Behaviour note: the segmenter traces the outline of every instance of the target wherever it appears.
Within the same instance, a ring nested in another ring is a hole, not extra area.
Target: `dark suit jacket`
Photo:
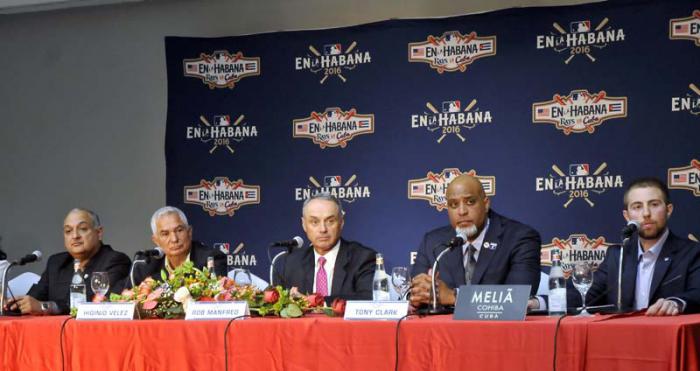
[[[683,299],[686,303],[685,313],[695,313],[700,312],[700,244],[678,237],[670,233],[655,264],[650,290],[649,306],[661,298],[676,297]],[[620,246],[612,246],[607,249],[606,257],[594,274],[593,284],[586,296],[587,305],[617,304],[617,285],[620,250]],[[638,239],[636,234],[625,248],[624,253],[622,283],[622,304],[624,310],[634,310],[634,305],[637,269],[638,263]],[[581,305],[581,298],[579,293],[571,286],[567,293],[567,303],[569,307]]]
[[[479,254],[472,280],[472,284],[522,284],[531,285],[531,294],[534,295],[537,291],[540,279],[540,259],[541,241],[539,233],[530,227],[516,221],[504,217],[493,211],[489,211],[490,224],[483,241]],[[417,256],[412,271],[413,276],[422,273],[426,273],[431,269],[436,257],[444,248],[439,246],[455,237],[455,230],[450,226],[445,226],[429,232],[425,235],[418,250]],[[450,288],[455,288],[465,284],[465,273],[461,246],[449,252],[441,258],[438,270],[440,279],[446,283]],[[486,248],[486,242],[492,247],[495,243],[495,248]]]
[[[372,300],[372,284],[375,267],[376,251],[366,247],[356,242],[341,239],[338,253],[333,273],[333,279],[331,285],[331,295],[325,299],[328,305],[336,296],[347,300]],[[276,283],[286,288],[297,287],[301,293],[309,293],[313,292],[315,265],[313,247],[309,246],[301,249],[294,249],[292,253],[281,258],[275,267],[276,275]]]
[[[63,315],[70,312],[69,306],[70,302],[69,288],[74,271],[73,266],[74,258],[67,252],[62,252],[49,257],[46,267],[38,283],[30,288],[28,295],[40,301],[54,301]],[[90,286],[90,275],[94,272],[108,272],[110,283],[110,291],[115,292],[123,278],[128,275],[131,262],[128,256],[120,252],[115,251],[108,245],[103,244],[84,268],[84,278],[86,286],[86,292],[88,301],[92,300],[94,293]]]
[[[226,257],[223,253],[216,249],[212,249],[197,241],[192,241],[190,253],[190,259],[194,264],[194,268],[201,269],[207,266],[207,258],[213,255],[215,264],[215,272],[217,276],[223,276],[227,275]],[[149,276],[155,280],[162,281],[161,271],[166,270],[165,265],[165,258],[161,259],[151,259],[145,264],[141,263],[134,265],[134,283],[137,286]],[[127,276],[122,287],[131,288],[130,278]]]

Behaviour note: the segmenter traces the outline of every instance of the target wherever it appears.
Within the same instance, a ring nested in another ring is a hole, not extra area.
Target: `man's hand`
[[[661,298],[647,309],[646,316],[672,316],[679,315],[681,309],[679,305],[676,301]]]
[[[432,299],[431,295],[432,289],[432,280],[430,275],[426,274],[420,274],[413,278],[410,291],[411,295],[411,305],[414,307],[418,307],[424,304],[432,304]],[[436,277],[437,285],[438,303],[442,305],[454,305],[456,300],[455,294],[455,290],[448,287],[443,281]]]
[[[13,310],[19,308],[22,314],[42,314],[41,306],[41,302],[34,298],[30,296],[21,296],[13,300],[9,300],[6,306],[8,309]]]

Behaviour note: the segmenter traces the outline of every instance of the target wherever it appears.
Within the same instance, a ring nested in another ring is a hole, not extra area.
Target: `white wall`
[[[272,31],[336,27],[394,18],[449,16],[516,6],[571,4],[591,1],[441,0],[369,1],[313,0],[168,1],[161,1],[0,16],[0,234],[4,251],[13,259],[40,248],[46,256],[62,250],[62,219],[70,208],[79,206],[93,209],[101,216],[106,232],[104,241],[129,254],[151,246],[148,223],[151,213],[165,202],[165,175],[164,140],[167,103],[164,36],[229,36]],[[43,270],[44,262],[29,268],[38,273]]]

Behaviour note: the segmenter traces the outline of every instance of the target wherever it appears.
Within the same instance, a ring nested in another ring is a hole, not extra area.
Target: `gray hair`
[[[329,192],[323,191],[314,194],[304,201],[302,209],[302,218],[304,215],[304,211],[309,203],[313,200],[321,200],[333,202],[337,206],[340,217],[343,218],[344,214],[345,214],[342,207],[342,204],[339,199],[334,196]]]
[[[157,234],[157,229],[156,222],[162,217],[166,215],[173,214],[177,214],[181,220],[185,225],[185,226],[189,226],[187,218],[184,213],[179,209],[175,207],[169,206],[165,206],[155,211],[151,218],[150,223],[153,235]]]
[[[101,226],[100,218],[99,217],[96,213],[91,210],[84,208],[73,208],[66,214],[68,215],[75,212],[81,212],[86,213],[89,217],[92,223],[93,228],[97,228]]]

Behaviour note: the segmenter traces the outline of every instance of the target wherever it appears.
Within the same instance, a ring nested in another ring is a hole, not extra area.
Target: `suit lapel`
[[[495,255],[499,245],[501,244],[501,236],[503,232],[502,222],[500,218],[493,213],[489,212],[489,226],[483,241],[479,254],[472,280],[472,284],[480,284],[486,271],[488,266]],[[494,248],[486,248],[487,243]],[[497,247],[493,247],[494,244]]]
[[[313,291],[314,272],[315,272],[314,250],[312,246],[307,249],[306,253],[302,259],[301,267],[309,267],[302,270],[303,277],[302,278],[302,286],[299,290],[303,293],[312,293]]]
[[[336,295],[343,290],[341,289],[346,276],[346,266],[350,261],[349,250],[345,241],[341,239],[341,241],[333,272],[333,279],[331,285],[331,294]]]
[[[655,264],[652,280],[650,287],[649,296],[650,301],[648,305],[652,305],[651,299],[655,297],[655,293],[661,284],[661,281],[665,276],[672,263],[676,250],[676,245],[671,242],[673,238],[670,232],[664,244],[661,252]]]

